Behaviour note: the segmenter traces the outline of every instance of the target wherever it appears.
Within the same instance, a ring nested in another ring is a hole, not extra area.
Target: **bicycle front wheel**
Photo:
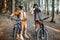
[[[16,40],[17,34],[17,24],[16,27],[13,28],[13,40]]]
[[[37,40],[48,40],[48,32],[44,30],[44,32],[43,34],[43,30],[39,29],[38,28],[37,35]]]

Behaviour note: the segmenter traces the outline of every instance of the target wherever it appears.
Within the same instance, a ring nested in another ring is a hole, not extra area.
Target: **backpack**
[[[16,14],[16,15],[19,20],[20,14],[20,10],[17,10],[15,14]]]
[[[43,20],[43,16],[41,12],[38,13],[39,20]]]

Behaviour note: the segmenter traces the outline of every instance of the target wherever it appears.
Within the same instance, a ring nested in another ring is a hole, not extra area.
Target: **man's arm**
[[[12,13],[10,16],[19,15],[20,13],[20,11],[18,9],[17,11]]]
[[[14,14],[13,12],[10,16],[12,16],[10,17],[14,16]]]

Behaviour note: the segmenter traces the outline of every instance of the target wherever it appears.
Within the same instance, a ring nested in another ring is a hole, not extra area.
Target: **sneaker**
[[[17,37],[19,37],[19,34],[17,34]]]
[[[20,39],[23,40],[24,40],[23,36],[21,34]]]
[[[20,37],[18,33],[17,36],[17,40],[21,38]]]
[[[27,38],[29,38],[29,36],[27,34],[23,35]]]

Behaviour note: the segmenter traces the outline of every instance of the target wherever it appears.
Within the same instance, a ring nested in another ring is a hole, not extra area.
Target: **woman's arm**
[[[30,13],[30,14],[34,14],[34,12],[35,8],[31,10]]]

